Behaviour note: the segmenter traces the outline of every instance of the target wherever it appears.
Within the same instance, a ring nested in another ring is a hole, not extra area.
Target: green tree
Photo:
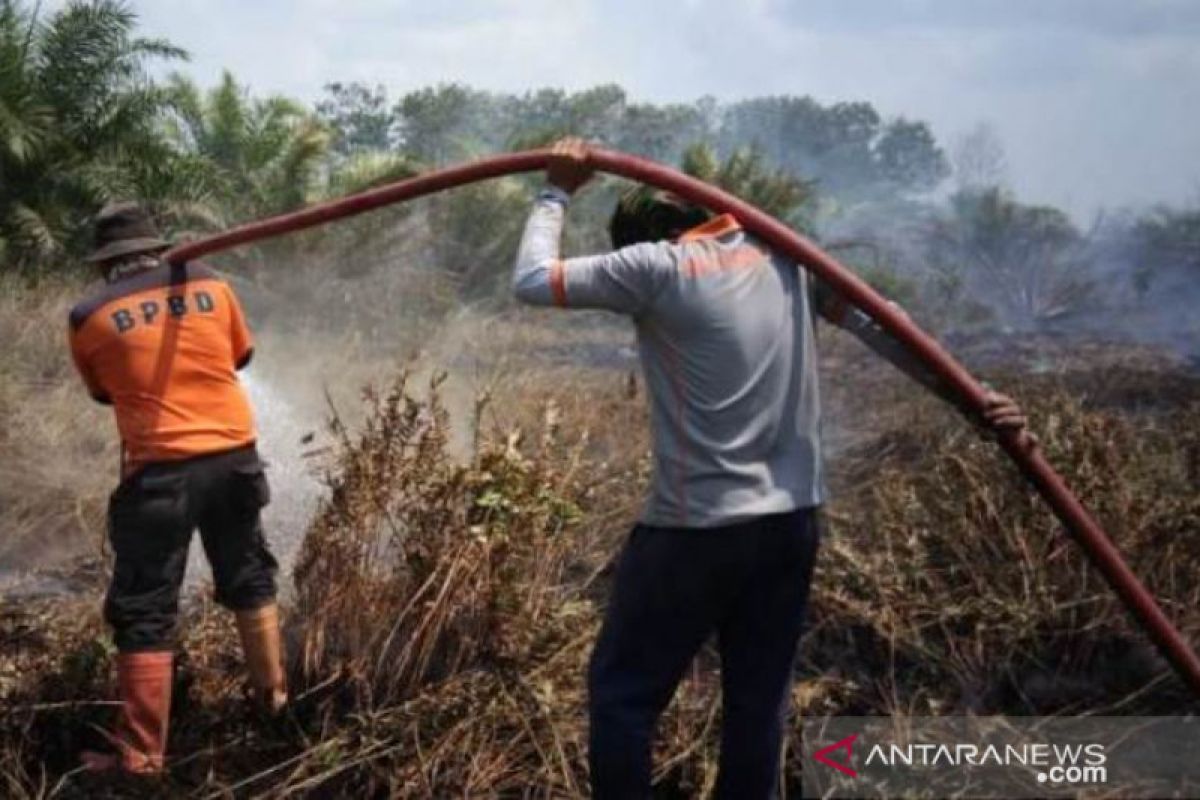
[[[645,103],[628,105],[625,110],[620,128],[613,143],[618,149],[664,162],[676,161],[681,158],[686,143],[710,140],[716,114],[716,104],[710,97],[693,104],[656,105]]]
[[[542,89],[498,104],[504,109],[503,116],[511,123],[513,136],[520,140],[550,140],[567,135],[580,136],[597,143],[611,143],[615,141],[623,124],[626,107],[626,94],[619,86],[607,84],[571,94],[559,89]]]
[[[346,83],[334,82],[325,85],[325,98],[316,105],[316,113],[333,134],[332,149],[338,155],[348,157],[358,153],[390,150],[398,141],[395,113],[388,103],[386,89],[378,85],[373,87],[357,82]]]
[[[761,151],[754,147],[745,147],[734,151],[722,162],[710,145],[699,143],[686,148],[682,157],[681,168],[685,173],[717,186],[758,207],[767,213],[800,228],[806,227],[806,216],[815,197],[814,183],[803,181],[787,170],[769,168]]]
[[[950,174],[950,168],[944,155],[938,146],[928,126],[924,123],[899,118],[887,124],[873,145],[873,149],[879,181],[892,188],[898,193],[913,192],[917,193],[931,191]]]
[[[1054,207],[1021,204],[1006,190],[993,187],[979,190],[960,191],[951,197],[947,212],[934,220],[926,234],[926,246],[931,264],[940,274],[951,298],[968,299],[989,305],[1005,323],[1026,330],[1080,309],[1093,297],[1095,289],[1087,270],[1086,240],[1064,212]]]
[[[897,119],[887,123],[868,102],[844,102],[824,106],[810,97],[777,96],[750,99],[727,106],[721,114],[718,140],[723,151],[750,144],[758,145],[772,162],[796,174],[810,177],[818,182],[824,192],[845,200],[868,199],[881,194],[920,193],[936,186],[948,173],[946,159],[925,123]]]
[[[1160,207],[1140,218],[1134,225],[1132,238],[1135,263],[1134,276],[1135,285],[1142,293],[1190,284],[1193,294],[1200,285],[1200,206],[1189,209],[1175,209]]]
[[[431,254],[438,268],[449,271],[458,280],[460,296],[468,300],[501,297],[507,302],[510,271],[531,201],[529,187],[522,179],[510,177],[457,189],[432,198],[428,206],[426,222]]]
[[[467,151],[481,128],[479,121],[482,112],[486,113],[488,105],[486,94],[458,84],[445,84],[432,88],[427,88],[407,94],[400,100],[395,109],[403,152],[416,160],[440,166],[459,157]]]
[[[223,225],[275,215],[332,197],[356,193],[383,183],[410,177],[419,171],[418,165],[397,152],[363,148],[339,153],[330,148],[339,133],[300,103],[283,96],[255,97],[227,71],[217,85],[205,92],[183,76],[174,75],[169,82],[171,109],[163,125],[174,147],[202,163],[211,181],[218,185]],[[360,256],[384,246],[396,221],[407,216],[407,209],[399,208],[385,215],[368,215],[294,234],[231,256],[232,263],[288,262],[295,273],[301,261],[323,273],[331,264],[339,277],[354,277],[368,272],[373,262]],[[254,271],[254,281],[264,280],[265,272]]]
[[[171,77],[169,89],[172,111],[167,121],[167,132],[176,149],[202,159],[221,188],[226,207],[235,219],[254,218],[297,208],[318,196],[323,163],[331,140],[325,126],[301,104],[283,96],[255,98],[226,71],[217,87],[203,93],[191,80],[177,74]]]
[[[134,36],[135,16],[124,3],[113,0],[76,0],[43,20],[17,0],[0,0],[0,256],[6,264],[29,268],[82,254],[90,245],[90,218],[105,201],[140,196],[162,215],[184,220],[211,198],[212,187],[194,161],[169,149],[157,129],[158,116],[167,103],[164,92],[149,79],[144,66],[149,59],[182,59],[187,54],[165,41]]]

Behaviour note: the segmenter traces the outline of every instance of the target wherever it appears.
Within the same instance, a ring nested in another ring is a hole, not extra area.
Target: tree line
[[[37,275],[71,266],[90,247],[89,218],[108,200],[137,198],[149,205],[170,235],[185,235],[287,210],[463,159],[539,145],[569,133],[671,164],[730,189],[820,239],[878,240],[866,251],[847,249],[847,258],[891,281],[919,281],[921,293],[977,302],[1015,324],[1036,326],[1070,314],[1114,279],[1132,296],[1171,294],[1200,282],[1200,207],[1156,209],[1111,217],[1084,232],[1060,209],[1024,203],[1003,186],[997,142],[982,133],[960,140],[948,155],[924,121],[883,117],[869,102],[820,103],[810,97],[776,96],[721,103],[706,97],[691,103],[656,104],[632,101],[620,86],[607,85],[573,93],[549,88],[519,94],[487,92],[451,83],[391,96],[383,87],[333,81],[313,106],[279,95],[258,96],[227,72],[214,87],[201,87],[179,72],[154,81],[150,66],[186,62],[187,52],[167,41],[139,36],[135,14],[123,0],[76,0],[48,15],[26,0],[0,0],[0,268]],[[472,202],[519,219],[524,201],[520,192],[481,189],[431,218],[431,224],[470,226]],[[483,246],[487,232],[458,227],[448,239]]]

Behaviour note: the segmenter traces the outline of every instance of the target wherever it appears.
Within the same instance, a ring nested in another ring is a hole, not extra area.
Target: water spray
[[[855,274],[809,240],[757,208],[713,186],[662,165],[612,150],[591,148],[588,161],[595,169],[663,189],[719,213],[731,213],[745,229],[779,252],[810,270],[906,346],[961,399],[963,407],[983,413],[988,391],[938,343]],[[1016,431],[999,433],[997,442],[1043,498],[1183,680],[1200,696],[1200,659],[1127,564],[1112,541],[1036,447],[1027,445]],[[180,263],[237,246],[293,232],[470,183],[544,169],[552,156],[548,148],[497,156],[439,170],[293,212],[253,222],[172,248],[164,257],[172,263]]]

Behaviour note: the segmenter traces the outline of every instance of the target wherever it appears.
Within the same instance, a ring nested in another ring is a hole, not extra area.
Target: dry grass
[[[477,365],[457,370],[456,383],[428,378],[441,353],[429,351],[420,378],[405,375],[366,394],[363,408],[332,419],[324,468],[329,493],[308,532],[295,572],[296,595],[287,611],[291,677],[298,698],[292,718],[275,726],[253,720],[240,704],[237,651],[227,615],[201,601],[190,608],[178,679],[169,776],[159,784],[128,785],[68,773],[73,756],[112,709],[94,702],[111,696],[111,656],[92,600],[63,598],[4,608],[0,623],[7,646],[0,660],[0,791],[13,797],[112,796],[578,797],[586,793],[583,670],[605,600],[608,564],[640,498],[647,470],[644,399],[624,371],[546,364],[545,353],[572,342],[564,329],[534,326],[533,333],[473,322],[456,328]],[[856,350],[832,342],[829,406],[837,410],[831,527],[821,558],[794,706],[804,714],[1175,713],[1195,706],[1050,516],[997,452],[936,404],[917,397],[905,383],[867,368]],[[1113,368],[1048,376],[998,376],[996,382],[1027,400],[1046,449],[1193,641],[1200,637],[1200,540],[1200,380],[1174,371]],[[690,673],[661,725],[657,777],[661,796],[699,796],[712,786],[719,715],[713,657],[706,652]],[[491,355],[518,345],[543,356],[492,369]],[[618,347],[623,334],[587,329],[599,349]],[[798,759],[790,760],[789,784],[798,784]]]
[[[12,275],[0,275],[0,454],[0,580],[6,570],[18,570],[58,563],[64,558],[94,550],[108,490],[119,469],[119,451],[108,430],[108,412],[89,400],[75,374],[65,345],[68,311],[84,289],[80,283],[66,280],[30,287]]]
[[[912,409],[900,414],[895,429],[839,459],[841,492],[833,510],[835,536],[821,558],[807,661],[834,693],[833,708],[844,713],[847,706],[885,713],[1078,713],[1118,706],[1131,693],[1158,684],[1131,706],[1148,713],[1171,713],[1188,705],[1188,697],[1133,626],[1118,603],[1042,503],[996,450],[938,411]],[[1195,491],[1200,444],[1200,381],[1175,395],[1169,414],[1141,417],[1083,406],[1078,399],[1085,385],[1101,405],[1113,374],[1075,375],[1074,386],[1057,378],[1009,381],[1028,402],[1048,456],[1109,531],[1134,568],[1194,642],[1200,634],[1199,548],[1194,535],[1200,527],[1200,498]],[[1143,374],[1144,387],[1160,382]]]

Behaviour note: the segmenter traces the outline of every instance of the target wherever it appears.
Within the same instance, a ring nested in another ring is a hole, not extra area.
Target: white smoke
[[[271,504],[264,510],[263,523],[268,543],[280,566],[278,576],[281,592],[289,592],[292,567],[322,493],[322,484],[309,469],[304,455],[306,437],[322,427],[322,420],[313,414],[306,413],[279,387],[265,375],[261,367],[252,366],[240,375],[253,407],[259,435],[258,450],[267,467],[267,475],[271,490]],[[198,535],[191,546],[186,585],[189,591],[198,587],[203,580],[211,580],[211,570],[204,559]]]

